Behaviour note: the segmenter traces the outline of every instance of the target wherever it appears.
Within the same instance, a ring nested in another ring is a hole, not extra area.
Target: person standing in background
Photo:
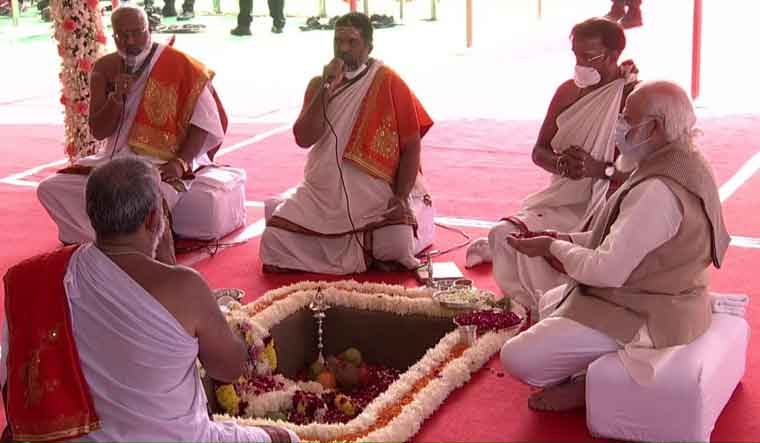
[[[231,35],[242,36],[251,36],[250,26],[252,19],[253,0],[239,0],[239,10],[237,27],[231,30]],[[284,0],[268,0],[268,8],[273,21],[271,32],[278,34],[282,33],[286,22],[284,11]]]

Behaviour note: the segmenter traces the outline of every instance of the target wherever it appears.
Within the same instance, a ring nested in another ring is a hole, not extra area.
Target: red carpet
[[[531,163],[530,154],[540,122],[526,121],[463,120],[438,122],[425,140],[423,167],[439,216],[493,221],[515,210],[523,197],[545,185],[547,177]],[[526,408],[529,389],[502,373],[498,361],[492,360],[471,382],[451,395],[440,409],[424,424],[414,441],[586,441],[591,439],[585,425],[585,413],[536,413]],[[3,210],[0,216],[0,237],[4,246],[0,254],[0,273],[24,257],[58,247],[54,227],[36,200],[33,188],[0,183],[0,195]],[[262,201],[297,184],[301,177],[306,152],[296,147],[288,130],[221,157],[220,162],[246,168],[248,173],[247,198],[252,201]],[[218,254],[195,265],[206,277],[212,287],[238,287],[246,290],[249,301],[268,290],[302,279],[329,279],[325,276],[302,274],[263,274],[258,256],[258,237],[246,243],[220,250]],[[705,134],[699,144],[714,166],[719,184],[725,183],[760,147],[760,116],[732,116],[701,121]],[[0,178],[64,157],[59,140],[62,129],[56,126],[0,126],[5,135],[0,150]],[[760,413],[760,384],[758,356],[752,341],[746,375],[717,423],[713,441],[760,441],[760,423],[753,418]],[[760,282],[760,276],[753,273],[760,258],[760,249],[732,246],[723,269],[713,273],[712,288],[720,292],[741,292],[753,295]],[[755,209],[760,188],[760,177],[755,176],[738,189],[724,204],[726,220],[732,235],[760,238],[760,216]],[[230,146],[279,125],[233,125],[225,146]],[[412,273],[369,273],[354,278],[414,285]],[[464,272],[480,287],[497,290],[488,266]],[[461,241],[458,234],[439,228],[435,248],[445,249]],[[755,306],[749,306],[748,319],[755,331],[760,330],[760,314]],[[464,270],[464,249],[437,258],[455,261]],[[249,226],[263,217],[263,208],[249,207]],[[485,229],[461,228],[474,238],[487,234]],[[25,179],[37,181],[46,174],[46,170]]]

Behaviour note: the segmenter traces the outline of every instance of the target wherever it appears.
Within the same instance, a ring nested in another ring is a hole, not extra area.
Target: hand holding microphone
[[[136,61],[134,57],[128,56],[124,58],[124,72],[117,75],[115,82],[114,94],[118,97],[125,99],[129,92],[135,79],[134,73],[136,69]]]
[[[346,58],[348,58],[348,54],[341,54],[343,55],[334,57],[329,64],[325,66],[323,74],[323,86],[325,89],[332,90],[333,86],[340,84],[346,71]]]

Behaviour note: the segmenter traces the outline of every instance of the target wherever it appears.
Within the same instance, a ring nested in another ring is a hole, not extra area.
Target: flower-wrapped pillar
[[[65,110],[65,152],[71,162],[94,153],[100,149],[103,143],[94,139],[90,133],[88,122],[90,106],[89,75],[96,60],[103,54],[106,40],[102,18],[102,13],[97,0],[52,0],[50,4],[52,16],[54,20],[54,35],[58,43],[58,52],[62,59],[60,78],[62,88],[61,101]]]

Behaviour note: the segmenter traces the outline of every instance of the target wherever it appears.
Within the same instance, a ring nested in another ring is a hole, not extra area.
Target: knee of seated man
[[[498,247],[504,247],[511,248],[506,241],[507,236],[511,233],[515,232],[516,230],[515,226],[511,223],[507,221],[502,221],[490,229],[488,237],[490,246],[492,250]]]
[[[502,347],[500,353],[500,359],[505,371],[517,379],[529,385],[537,387],[545,387],[552,382],[541,377],[541,372],[544,367],[543,360],[537,352],[538,344],[522,335],[524,332],[508,340]]]
[[[376,259],[384,261],[401,261],[413,255],[412,228],[406,225],[393,225],[380,228],[374,232],[373,237],[372,253]]]

